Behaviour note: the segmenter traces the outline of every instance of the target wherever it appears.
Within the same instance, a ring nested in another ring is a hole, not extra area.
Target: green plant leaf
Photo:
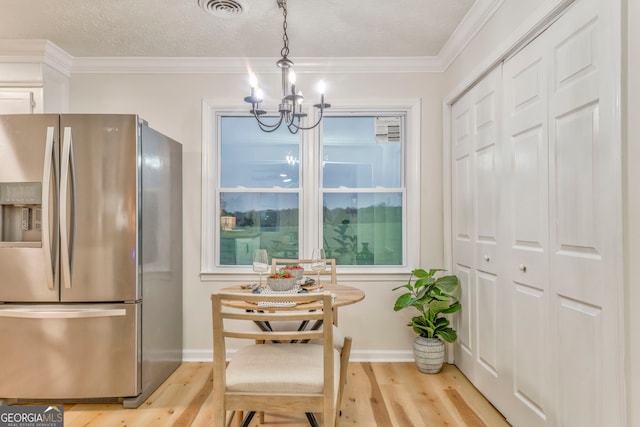
[[[455,292],[459,285],[459,281],[457,276],[451,275],[449,276],[444,276],[437,279],[436,282],[437,286],[441,289],[443,293],[451,294],[451,293]]]
[[[461,305],[458,301],[455,301],[454,303],[450,305],[447,309],[442,311],[443,314],[449,314],[454,313],[460,310],[461,310],[462,306]]]
[[[407,293],[400,295],[396,300],[394,307],[394,311],[398,311],[411,305],[413,300],[412,295],[411,293]]]
[[[423,269],[415,269],[412,271],[412,275],[416,277],[421,279],[429,276],[429,273]]]
[[[437,331],[435,336],[437,336],[444,340],[444,341],[452,343],[453,342],[457,339],[457,335],[456,331],[451,328],[445,328],[447,329]]]

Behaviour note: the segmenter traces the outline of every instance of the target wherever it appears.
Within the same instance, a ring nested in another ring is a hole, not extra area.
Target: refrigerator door
[[[140,342],[139,329],[141,310],[138,304],[59,305],[12,305],[0,306],[0,335],[4,344],[0,355],[0,366],[12,368],[0,370],[0,397],[11,399],[68,399],[134,396],[140,393],[141,378],[138,358]]]
[[[1,115],[0,120],[0,276],[0,302],[51,302],[59,300],[58,269],[58,251],[57,160],[59,115]]]
[[[138,245],[139,223],[139,157],[138,118],[134,115],[62,115],[60,122],[62,136],[60,186],[61,300],[65,302],[76,302],[135,301],[140,299],[138,269],[139,262]]]

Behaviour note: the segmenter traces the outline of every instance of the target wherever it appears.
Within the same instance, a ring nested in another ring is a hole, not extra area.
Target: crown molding
[[[260,74],[276,73],[280,72],[275,63],[277,59],[271,58],[242,58],[236,57],[214,58],[183,58],[102,57],[80,57],[73,60],[72,73],[79,74],[113,73],[126,74],[245,74],[249,70]],[[442,66],[437,57],[386,57],[321,58],[302,57],[295,59],[295,68],[297,73],[411,73],[438,72],[442,71]]]
[[[42,63],[60,72],[66,76],[70,76],[71,72],[73,57],[56,45],[48,40],[40,39],[0,39],[0,62],[7,63]]]
[[[468,12],[440,51],[437,57],[441,64],[443,71],[447,69],[468,44],[484,26],[504,2],[504,0],[476,0]]]

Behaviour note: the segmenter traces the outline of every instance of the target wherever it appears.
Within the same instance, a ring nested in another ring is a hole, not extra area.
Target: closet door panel
[[[453,118],[453,177],[454,184],[453,189],[454,217],[453,226],[454,248],[455,258],[458,263],[471,269],[473,261],[473,196],[474,190],[473,179],[472,134],[473,120],[471,108],[468,102],[461,100],[454,107],[452,112]]]
[[[540,360],[546,355],[541,350],[546,349],[547,331],[546,325],[541,321],[548,313],[545,293],[537,286],[532,287],[521,283],[513,283],[513,290],[514,299],[513,305],[516,315],[513,320],[514,353],[513,368],[516,374],[513,379],[511,398],[516,400],[519,412],[509,418],[514,420],[525,421],[527,425],[542,425],[547,418],[544,397],[549,385],[544,379],[547,374],[544,363]]]
[[[455,359],[461,371],[478,386],[489,400],[498,401],[501,392],[499,375],[501,359],[498,340],[504,339],[504,326],[497,317],[502,302],[500,267],[500,254],[497,250],[500,239],[498,215],[499,209],[499,175],[500,135],[501,66],[492,71],[458,101],[452,108],[452,128],[453,140],[452,153],[453,249],[454,269],[461,281],[460,294],[462,309],[456,317],[458,336]]]
[[[498,161],[496,157],[498,149],[500,122],[497,112],[499,108],[499,91],[501,76],[501,68],[491,73],[473,89],[474,98],[473,103],[474,118],[473,123],[473,143],[476,188],[474,201],[475,209],[475,264],[478,270],[491,273],[497,275],[497,267],[500,262],[496,247],[499,240],[497,226],[498,202],[498,185],[499,173],[497,169]]]
[[[494,378],[498,378],[498,368],[497,339],[499,332],[497,329],[498,321],[497,316],[498,310],[497,297],[498,289],[497,278],[495,275],[479,272],[477,276],[476,288],[476,293],[478,297],[478,316],[476,325],[478,338],[477,353],[477,360],[483,370]],[[479,382],[479,387],[483,386],[482,382]]]
[[[617,252],[614,243],[619,235],[618,225],[621,217],[619,194],[620,182],[620,159],[611,153],[617,153],[619,144],[605,124],[611,122],[608,116],[611,106],[603,102],[602,82],[614,77],[606,74],[606,57],[610,47],[605,44],[598,1],[580,0],[571,10],[571,25],[555,25],[549,30],[551,59],[549,112],[550,132],[550,220],[554,226],[550,231],[550,262],[554,309],[557,321],[554,325],[555,345],[559,348],[558,397],[559,422],[567,426],[593,427],[605,425],[619,425],[619,369],[615,355],[620,344],[618,340],[620,327],[615,281]]]
[[[475,312],[473,302],[475,299],[472,294],[474,289],[473,283],[474,283],[473,273],[470,267],[457,264],[454,267],[454,272],[458,277],[460,282],[459,293],[459,300],[463,308],[456,316],[456,328],[458,338],[456,342],[458,350],[456,357],[456,363],[468,377],[472,377],[474,372],[473,365],[475,347],[474,340],[473,328],[475,328],[474,317]]]
[[[546,44],[543,34],[505,63],[503,72],[505,152],[506,170],[503,190],[505,199],[506,257],[505,279],[509,298],[509,310],[505,310],[505,322],[510,326],[509,335],[512,341],[505,351],[510,368],[508,392],[500,407],[513,425],[542,426],[551,424],[552,410],[551,355],[547,333],[551,325],[549,303],[548,140],[548,90]]]
[[[476,211],[476,255],[475,264],[479,270],[496,274],[499,263],[496,250],[497,240],[498,200],[496,147],[494,143],[478,150],[475,155],[475,169],[476,173],[475,177],[476,187],[475,199]]]
[[[474,357],[476,346],[476,338],[474,330],[475,320],[475,294],[474,243],[474,215],[473,196],[475,189],[474,180],[474,169],[472,147],[474,117],[469,95],[458,101],[452,108],[452,130],[453,146],[452,183],[453,219],[452,223],[454,272],[460,280],[459,297],[462,307],[461,311],[456,315],[456,328],[458,333],[456,363],[468,378],[474,378]]]
[[[558,408],[560,425],[564,426],[573,427],[616,425],[620,424],[608,422],[603,416],[603,404],[608,399],[603,393],[603,378],[608,369],[603,369],[603,355],[604,347],[593,344],[602,342],[603,324],[603,309],[572,299],[559,296],[557,301],[558,305],[559,344],[558,348],[559,378],[559,391]]]

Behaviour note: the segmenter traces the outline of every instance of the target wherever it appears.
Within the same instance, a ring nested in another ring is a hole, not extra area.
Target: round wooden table
[[[362,301],[365,297],[365,293],[360,289],[349,286],[341,285],[337,284],[323,283],[321,291],[329,291],[336,296],[333,303],[334,313],[334,322],[337,326],[338,314],[336,308],[350,305]],[[321,308],[321,303],[317,302],[301,304],[288,307],[261,307],[260,310],[270,311],[273,310],[316,310]],[[229,307],[246,310],[254,310],[258,309],[257,305],[248,302],[240,301],[224,301],[223,299],[222,304]],[[252,293],[252,290],[247,288],[242,285],[237,285],[223,288],[218,291],[224,293]],[[286,295],[283,295],[283,299],[286,300]]]
[[[366,294],[360,289],[343,285],[323,283],[321,291],[329,291],[336,296],[332,307],[340,307],[353,304],[363,300]],[[291,307],[269,307],[269,309],[276,308],[279,310],[283,309],[294,310],[312,310],[321,308],[321,303],[310,303],[306,304],[301,304]],[[223,301],[223,304],[230,307],[248,310],[252,310],[256,309],[256,305],[251,303],[239,301]],[[252,289],[247,289],[240,285],[235,285],[218,290],[222,293],[252,293]],[[286,300],[286,293],[282,298]]]

